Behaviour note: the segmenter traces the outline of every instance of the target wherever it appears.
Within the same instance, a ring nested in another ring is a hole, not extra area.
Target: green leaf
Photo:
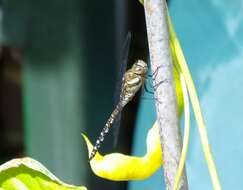
[[[40,163],[37,161],[33,159],[29,158],[25,158],[19,159],[15,159],[11,160],[0,166],[0,190],[87,190],[86,187],[82,186],[77,187],[75,186],[66,184],[57,178]]]

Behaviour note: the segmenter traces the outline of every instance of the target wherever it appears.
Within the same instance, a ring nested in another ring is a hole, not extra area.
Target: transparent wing
[[[115,92],[114,95],[115,101],[115,105],[117,105],[120,100],[121,88],[122,84],[122,80],[123,76],[126,71],[128,60],[129,53],[131,40],[131,32],[128,32],[126,36],[125,40],[123,43],[121,53],[119,57],[118,62],[119,71],[117,79]],[[119,133],[121,117],[121,114],[119,114],[116,119],[115,124],[114,122],[113,128],[114,146],[118,145],[117,144]]]

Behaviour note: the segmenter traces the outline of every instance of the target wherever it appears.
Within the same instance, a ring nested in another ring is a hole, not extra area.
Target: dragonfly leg
[[[152,74],[152,78],[154,81],[157,77],[159,69],[163,66],[160,66],[156,68],[156,69]]]
[[[161,81],[155,84],[154,84],[153,88],[154,86],[154,90],[158,90],[156,89],[162,84],[166,82],[168,82],[168,80],[166,78],[165,80],[161,80]]]

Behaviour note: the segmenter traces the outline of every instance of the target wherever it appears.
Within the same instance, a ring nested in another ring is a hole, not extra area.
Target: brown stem
[[[156,106],[158,122],[160,130],[160,138],[163,152],[164,168],[164,173],[166,185],[166,190],[172,190],[179,163],[182,145],[181,140],[181,132],[180,132],[176,97],[174,80],[172,66],[172,61],[170,52],[169,39],[169,35],[167,21],[167,9],[165,0],[145,0],[144,5],[146,20],[148,38],[151,64],[152,71],[157,73],[153,80],[154,87],[156,84],[155,93]],[[179,187],[180,190],[187,190],[188,188],[186,173],[185,170],[182,176]]]

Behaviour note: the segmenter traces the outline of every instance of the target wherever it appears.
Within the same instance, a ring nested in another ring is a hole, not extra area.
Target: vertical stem
[[[153,79],[155,94],[156,105],[157,115],[160,131],[160,138],[163,152],[164,168],[164,172],[166,187],[167,190],[172,190],[179,163],[181,151],[182,144],[181,143],[181,134],[180,132],[176,97],[172,66],[172,61],[170,52],[169,39],[169,35],[167,21],[167,9],[165,0],[144,0],[144,6],[146,19],[149,47],[152,71],[153,71]],[[188,188],[186,173],[184,170],[179,187],[180,190],[187,190]]]

